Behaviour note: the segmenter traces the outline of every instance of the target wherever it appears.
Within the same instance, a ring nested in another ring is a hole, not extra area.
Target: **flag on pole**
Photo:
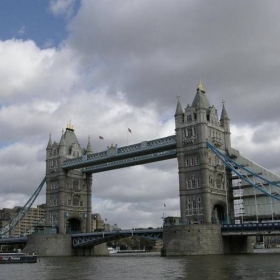
[[[101,136],[99,136],[99,139],[103,140],[105,139]]]
[[[129,128],[128,127],[128,132],[132,133],[131,129]]]
[[[164,204],[164,207],[166,207],[166,204]]]

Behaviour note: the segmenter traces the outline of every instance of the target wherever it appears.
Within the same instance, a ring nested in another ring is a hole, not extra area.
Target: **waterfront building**
[[[28,210],[26,214],[19,222],[9,233],[9,235],[16,236],[20,236],[30,234],[34,232],[36,224],[37,225],[44,225],[45,223],[45,217],[46,213],[45,204],[41,204],[43,205],[38,205],[37,207],[33,207]],[[2,227],[9,223],[9,221],[15,217],[21,210],[22,212],[22,208],[21,206],[17,206],[11,209],[9,208],[5,208],[1,210],[0,211],[0,217],[1,227]]]

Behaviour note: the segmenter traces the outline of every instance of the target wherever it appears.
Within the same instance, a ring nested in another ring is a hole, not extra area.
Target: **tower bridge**
[[[51,249],[52,254],[67,247],[71,247],[71,232],[78,232],[92,236],[91,217],[92,207],[91,203],[93,174],[135,165],[177,158],[179,181],[178,185],[180,200],[180,224],[167,225],[163,226],[163,246],[162,255],[197,255],[202,254],[245,253],[252,252],[252,243],[251,234],[234,237],[243,230],[243,222],[249,221],[260,222],[273,222],[280,219],[279,186],[280,177],[246,158],[231,146],[230,118],[223,103],[220,117],[214,105],[210,105],[204,87],[199,83],[194,99],[183,111],[179,98],[175,113],[175,135],[122,147],[112,146],[103,151],[94,154],[91,147],[90,138],[85,149],[80,144],[76,136],[72,124],[68,125],[59,142],[53,142],[50,135],[46,150],[46,226],[56,227],[58,234],[53,236],[53,243],[59,241],[64,247]],[[223,225],[234,225],[237,219],[242,226],[230,228],[235,233],[229,233],[229,227],[226,232]],[[39,245],[43,239],[32,236],[30,243]],[[242,214],[236,215],[236,203],[237,199],[241,204]],[[44,241],[46,248],[53,246],[51,242]],[[63,254],[71,254],[68,248]],[[29,202],[25,211],[31,206]],[[19,216],[13,225],[19,221]],[[46,255],[51,253],[46,249]]]

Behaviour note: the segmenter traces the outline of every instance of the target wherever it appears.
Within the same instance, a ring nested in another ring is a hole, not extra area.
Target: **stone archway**
[[[66,233],[80,233],[81,231],[81,221],[79,219],[75,218],[71,218],[67,220],[66,225]]]
[[[220,204],[215,204],[212,211],[212,218],[211,216],[212,223],[217,224],[217,223],[221,223],[221,224],[225,223],[226,219],[226,213],[224,208],[225,207]]]

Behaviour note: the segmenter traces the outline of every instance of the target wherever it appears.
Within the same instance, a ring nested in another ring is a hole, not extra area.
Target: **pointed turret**
[[[222,111],[220,121],[221,126],[224,128],[225,136],[224,135],[225,139],[224,141],[225,143],[225,147],[227,148],[231,147],[231,143],[230,134],[231,134],[230,129],[230,120],[228,116],[227,112],[225,108],[225,103],[223,100],[222,104],[223,103]]]
[[[62,133],[61,138],[59,144],[59,154],[62,156],[66,156],[66,149],[65,136],[64,131],[62,128]]]
[[[93,152],[92,148],[91,147],[90,140],[90,136],[88,136],[88,144],[87,145],[86,154],[92,154]]]
[[[200,108],[209,109],[207,108],[211,107],[209,102],[205,94],[205,89],[202,84],[200,79],[199,85],[198,83],[197,91],[196,95],[194,99],[191,107],[196,108]]]
[[[223,102],[222,112],[221,115],[221,119],[220,117],[221,121],[224,120],[222,121],[226,120],[230,120],[228,116],[227,111],[226,111],[224,103],[226,102]]]
[[[60,148],[62,146],[65,146],[64,131],[62,128],[62,133],[61,138],[59,144]]]
[[[181,104],[179,100],[179,97],[178,99],[177,105],[176,109],[175,116],[183,115],[184,114],[182,108]]]
[[[191,107],[195,109],[196,109],[197,116],[197,120],[200,124],[201,121],[203,123],[207,121],[207,115],[210,108],[211,107],[209,102],[205,94],[205,89],[202,84],[200,79],[199,85],[198,83],[196,95],[194,99]]]
[[[49,139],[48,144],[46,149],[49,150],[52,148],[52,143],[51,136],[51,132],[49,135]]]
[[[179,100],[180,95],[179,97],[178,95],[177,100],[178,98],[176,110],[174,117],[175,115],[175,126],[177,127],[178,125],[183,123],[184,119],[184,115],[181,104]]]

